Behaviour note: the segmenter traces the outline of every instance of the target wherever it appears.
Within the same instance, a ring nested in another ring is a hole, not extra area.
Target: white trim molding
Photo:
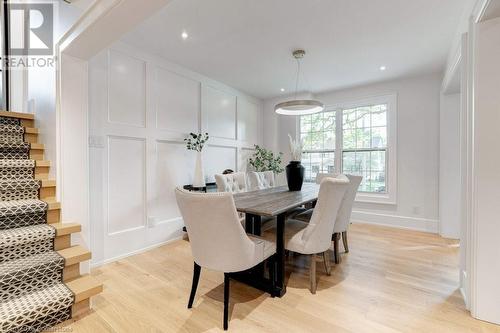
[[[337,126],[336,130],[335,157],[335,170],[342,170],[342,154],[336,152],[342,152],[342,127],[341,114],[342,110],[350,109],[367,105],[383,104],[387,104],[387,127],[386,170],[387,179],[386,180],[386,193],[374,193],[358,192],[355,202],[382,204],[389,205],[397,205],[397,199],[398,186],[397,182],[398,174],[397,162],[398,158],[397,147],[397,123],[398,95],[394,92],[370,97],[366,97],[333,104],[328,104],[325,108],[325,112],[337,111],[336,116],[336,122]],[[297,117],[296,126],[297,139],[300,140],[300,117]]]
[[[438,219],[421,218],[405,216],[377,213],[353,210],[351,218],[352,222],[356,222],[379,225],[411,230],[421,231],[431,233],[437,233],[438,229]]]

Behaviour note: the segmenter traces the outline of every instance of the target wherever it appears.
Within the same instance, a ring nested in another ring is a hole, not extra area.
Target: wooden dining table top
[[[282,186],[266,189],[233,194],[236,208],[239,212],[262,216],[272,217],[286,212],[294,208],[310,202],[317,200],[319,192],[319,185],[312,183],[304,183],[302,187],[301,191],[289,191],[288,186]]]

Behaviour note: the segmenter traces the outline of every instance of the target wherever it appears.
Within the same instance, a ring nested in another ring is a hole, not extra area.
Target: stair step
[[[31,143],[31,146],[29,154],[30,158],[36,160],[43,160],[44,158],[44,145],[39,143]]]
[[[103,285],[98,281],[94,278],[89,275],[86,275],[66,283],[67,287],[72,291],[75,296],[75,304],[83,301],[102,292],[103,290]]]
[[[10,260],[14,260],[46,252],[50,252],[53,248],[53,242],[56,235],[56,229],[52,226],[45,224],[31,226],[4,230],[0,230],[0,263]]]
[[[30,143],[21,142],[19,143],[4,142],[0,142],[0,159],[29,159],[30,153],[30,147],[31,147]],[[34,153],[41,153],[38,150]],[[43,155],[43,150],[42,153]]]
[[[26,127],[25,128],[25,134],[39,134],[39,130],[38,128]]]
[[[25,129],[23,126],[10,124],[1,124],[0,122],[0,140],[1,142],[10,143],[21,143],[25,141],[24,139]]]
[[[19,200],[38,199],[39,195],[39,191],[42,186],[42,181],[31,178],[32,179],[26,178],[28,179],[14,179],[0,180],[0,200],[4,201],[15,200]]]
[[[56,229],[56,237],[54,241],[54,249],[57,251],[65,249],[71,247],[71,234],[76,233],[81,231],[81,225],[74,223],[58,223],[50,225]]]
[[[0,230],[16,228],[45,223],[46,219],[47,209],[51,209],[51,205],[43,201],[36,199],[30,199],[27,200],[0,201]],[[58,220],[53,222],[59,222]]]
[[[66,267],[83,262],[83,261],[90,260],[91,258],[91,252],[89,251],[85,248],[79,245],[77,245],[69,248],[58,251],[56,252],[60,255],[65,259],[65,265]]]
[[[56,223],[50,225],[55,228],[56,232],[56,236],[58,237],[66,235],[71,235],[69,234],[81,232],[82,228],[80,224],[76,223]]]
[[[0,303],[29,292],[39,290],[56,283],[61,282],[61,277],[64,267],[64,259],[56,251],[52,251],[14,260],[7,261],[0,264]]]
[[[0,180],[28,179],[32,179],[37,166],[36,162],[34,160],[24,159],[0,159]],[[42,169],[37,171],[46,171]]]
[[[62,283],[58,283],[43,289],[29,293],[0,304],[0,332],[32,331],[37,332],[55,325],[71,318],[71,307],[74,302],[74,298],[71,290]]]
[[[48,204],[48,209],[46,222],[49,224],[58,223],[60,222],[60,217],[61,203],[57,202],[55,198],[44,198],[46,199],[42,200]]]
[[[37,143],[38,141],[38,137],[39,131],[37,128],[29,127],[25,127],[24,140],[26,142],[33,143]]]
[[[0,111],[0,117],[3,117],[21,119],[34,120],[34,114],[27,113],[23,113],[7,111]]]

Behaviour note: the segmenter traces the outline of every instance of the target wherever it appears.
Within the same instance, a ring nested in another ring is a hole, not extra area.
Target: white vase
[[[195,169],[194,174],[192,187],[204,187],[206,186],[203,168],[202,163],[202,154],[201,152],[197,152],[196,157]]]

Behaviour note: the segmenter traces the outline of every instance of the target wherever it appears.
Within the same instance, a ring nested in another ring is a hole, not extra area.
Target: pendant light
[[[305,50],[295,50],[292,54],[297,61],[297,72],[295,94],[295,98],[292,100],[280,103],[275,106],[275,113],[283,115],[293,115],[291,116],[305,115],[317,113],[323,111],[325,108],[324,104],[319,101],[315,100],[305,99],[297,99],[297,95],[299,86],[300,70],[301,68],[300,63],[301,59],[305,56]]]

